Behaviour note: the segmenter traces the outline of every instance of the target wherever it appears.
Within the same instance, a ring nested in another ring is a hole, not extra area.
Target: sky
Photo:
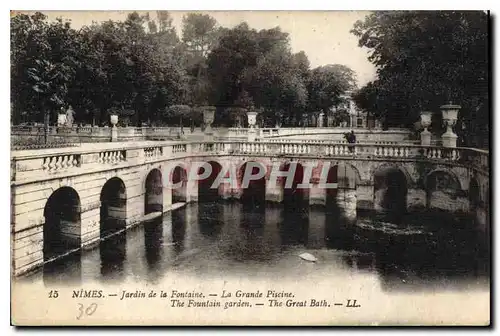
[[[358,87],[361,87],[369,81],[375,79],[375,68],[367,59],[368,55],[367,50],[358,46],[358,40],[350,31],[356,21],[364,18],[370,12],[362,11],[230,11],[206,11],[205,13],[210,15],[216,19],[219,25],[230,28],[235,26],[244,21],[248,23],[251,28],[259,29],[268,29],[278,26],[290,35],[290,41],[293,52],[298,52],[302,50],[307,54],[312,68],[328,64],[342,64],[350,67],[356,74]],[[41,11],[52,20],[58,17],[70,19],[74,28],[79,28],[84,25],[89,25],[93,21],[100,22],[108,20],[125,20],[129,11]],[[188,12],[182,11],[170,11],[175,26],[179,35],[182,30],[182,17]],[[150,18],[156,18],[155,11],[150,11]],[[142,14],[147,11],[137,11]]]

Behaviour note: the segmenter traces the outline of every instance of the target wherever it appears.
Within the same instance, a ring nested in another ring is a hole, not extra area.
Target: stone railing
[[[163,156],[163,148],[160,146],[157,146],[153,147],[148,147],[144,148],[144,155],[147,160],[151,160],[159,158]]]
[[[286,137],[284,138],[262,138],[257,141],[263,142],[280,143],[295,143],[300,142],[304,143],[321,144],[337,143],[348,144],[347,140],[331,140],[309,139],[304,139],[299,141],[296,139],[291,139]],[[367,144],[388,145],[409,144],[417,145],[421,144],[419,140],[411,140],[389,141],[381,141],[373,140],[375,141],[365,140],[356,141],[356,144]]]
[[[64,155],[48,156],[43,158],[42,169],[49,172],[60,170],[63,170],[67,168],[79,167],[81,163],[81,156],[77,154],[73,155],[72,153],[68,155]]]
[[[131,166],[174,159],[181,159],[188,156],[227,155],[241,155],[283,157],[337,158],[394,161],[427,161],[439,163],[448,163],[470,167],[478,170],[485,174],[489,174],[489,152],[470,148],[462,148],[430,147],[407,144],[395,145],[371,144],[316,143],[304,143],[250,142],[228,141],[198,142],[147,141],[142,143],[125,142],[121,143],[85,144],[79,147],[54,149],[12,151],[11,156],[11,177],[13,182],[23,183],[73,175],[92,173],[110,169],[126,168]]]
[[[118,150],[115,150],[111,151],[105,151],[99,152],[98,158],[97,162],[103,164],[115,164],[121,162],[125,162],[126,160],[126,151]]]
[[[293,142],[298,141],[326,141],[345,142],[344,133],[351,131],[346,128],[321,128],[309,127],[305,128],[288,127],[284,128],[256,128],[256,138],[265,141]],[[117,127],[118,141],[172,140],[201,141],[204,137],[203,131],[199,128],[191,129],[187,127],[182,128],[175,126],[173,127]],[[111,127],[86,126],[75,126],[70,128],[50,126],[49,131],[49,139],[53,142],[78,143],[99,142],[111,142]],[[410,131],[405,129],[391,129],[387,130],[373,129],[355,129],[357,143],[397,144],[401,142],[410,143]],[[27,149],[34,143],[40,145],[44,135],[44,126],[11,126],[11,137],[20,148],[24,145]],[[212,128],[214,140],[229,141],[248,140],[248,128]]]

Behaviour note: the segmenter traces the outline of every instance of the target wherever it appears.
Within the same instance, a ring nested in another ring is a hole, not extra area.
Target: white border
[[[1,93],[3,111],[0,115],[0,126],[5,129],[0,135],[3,139],[0,143],[4,159],[2,167],[2,199],[0,203],[1,208],[4,244],[0,244],[2,248],[3,262],[2,268],[4,276],[2,281],[3,297],[1,306],[2,328],[1,335],[9,335],[15,333],[15,329],[10,326],[10,300],[6,298],[10,291],[10,187],[7,183],[10,178],[10,171],[7,164],[10,147],[9,110],[10,106],[9,43],[10,38],[8,9],[20,10],[143,10],[158,9],[181,10],[326,10],[369,10],[416,9],[435,10],[439,9],[454,10],[467,10],[490,9],[496,22],[492,32],[495,42],[497,42],[498,30],[498,8],[500,1],[496,0],[452,1],[396,1],[380,0],[372,2],[355,0],[329,2],[322,0],[310,0],[293,3],[289,0],[253,0],[246,3],[225,0],[211,1],[198,0],[194,1],[185,0],[176,2],[168,1],[152,1],[148,0],[136,1],[126,1],[90,0],[70,3],[66,0],[53,0],[49,2],[27,1],[23,0],[10,3],[10,7],[2,11],[1,35],[3,43],[1,75],[3,82]],[[265,333],[288,332],[299,332],[303,334],[317,332],[317,330],[258,330]],[[121,334],[127,330],[92,330],[97,334]],[[330,330],[336,333],[364,334],[367,330]],[[68,335],[85,331],[85,329],[72,330],[57,330],[58,334]],[[497,117],[492,129],[499,130],[500,117]],[[499,86],[495,85],[492,95],[498,99]],[[498,255],[494,255],[495,262],[494,271],[498,268]],[[447,334],[455,334],[457,329],[441,331]],[[491,317],[493,321],[497,321],[498,309],[494,309],[495,315]],[[497,74],[498,65],[492,74],[492,83]],[[495,198],[495,209],[500,209],[498,198]],[[494,242],[498,241],[497,237],[499,229],[495,228]],[[495,64],[499,57],[495,51],[495,59],[490,60]],[[212,329],[207,332],[216,334],[221,331]],[[426,333],[428,330],[412,330],[418,333]],[[497,148],[498,143],[496,138],[492,148]],[[492,191],[498,189],[498,177],[495,186]],[[140,333],[144,331],[135,329],[133,333]],[[7,7],[8,2],[4,1],[1,5]],[[54,330],[40,330],[48,332],[54,332]],[[241,333],[246,330],[231,331]],[[467,332],[478,333],[477,330]],[[497,110],[495,105],[492,110]]]

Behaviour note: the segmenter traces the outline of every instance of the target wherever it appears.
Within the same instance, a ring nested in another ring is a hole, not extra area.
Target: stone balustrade
[[[281,141],[285,142],[304,141],[331,141],[340,142],[345,141],[343,135],[351,130],[346,128],[319,128],[309,127],[305,128],[288,127],[284,128],[256,128],[256,138],[265,141]],[[63,138],[71,142],[83,143],[88,142],[105,142],[111,140],[111,127],[75,126],[71,128],[50,126],[49,134],[56,137]],[[172,139],[181,134],[181,127],[116,127],[119,141],[141,141],[155,139]],[[381,130],[355,129],[358,143],[368,143],[393,144],[409,141],[410,131],[405,129],[390,129],[385,131]],[[214,138],[220,140],[248,140],[248,128],[212,128]],[[11,136],[24,137],[39,137],[44,135],[44,126],[11,126]],[[195,128],[192,133],[188,128],[184,126],[184,136],[193,140],[199,139],[204,133],[200,128]],[[327,138],[328,140],[315,139],[315,137]]]
[[[64,170],[68,168],[79,167],[81,163],[81,155],[76,155],[71,154],[69,155],[60,155],[44,157],[43,160],[42,167],[43,171],[52,172],[60,170]]]
[[[89,173],[93,171],[107,170],[107,166],[115,168],[144,164],[146,162],[156,162],[196,155],[246,155],[333,158],[380,159],[388,161],[393,160],[423,160],[450,163],[472,167],[488,175],[489,169],[489,152],[470,148],[457,148],[431,147],[406,144],[394,145],[372,144],[364,144],[289,142],[284,143],[274,142],[249,142],[229,141],[195,142],[150,141],[141,143],[124,142],[120,143],[86,144],[76,148],[69,148],[13,151],[11,157],[12,181],[41,180],[58,176]],[[135,154],[142,150],[143,155]],[[133,158],[131,162],[127,160]]]
[[[126,151],[122,150],[115,150],[113,151],[104,151],[99,153],[98,160],[97,162],[103,164],[115,164],[117,163],[126,161]]]
[[[147,160],[161,158],[163,155],[163,148],[159,146],[154,146],[156,147],[148,147],[144,148],[144,155]]]

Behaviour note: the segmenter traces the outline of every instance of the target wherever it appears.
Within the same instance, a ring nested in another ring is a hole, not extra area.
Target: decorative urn
[[[420,135],[421,139],[421,145],[424,146],[430,146],[431,142],[431,132],[429,132],[427,128],[431,125],[432,112],[428,111],[422,111],[420,114],[421,125],[423,129]]]
[[[257,122],[257,118],[258,112],[252,111],[248,111],[247,114],[247,116],[249,128],[255,128],[255,126]]]
[[[450,102],[450,103],[446,105],[442,105],[440,108],[442,113],[442,117],[446,128],[446,132],[442,136],[443,146],[448,147],[456,147],[457,137],[453,130],[458,118],[458,113],[461,108],[461,105],[455,105]]]
[[[113,127],[116,127],[116,125],[118,122],[118,115],[114,114],[113,114],[111,115],[110,116],[110,121]]]
[[[64,113],[59,113],[58,116],[58,120],[57,122],[58,126],[63,126],[65,125],[67,120],[66,118],[66,114]]]

